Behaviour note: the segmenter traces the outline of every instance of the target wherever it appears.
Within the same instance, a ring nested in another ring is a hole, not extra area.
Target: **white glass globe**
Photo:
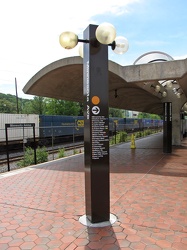
[[[108,23],[103,23],[101,24],[97,27],[96,32],[95,34],[98,41],[102,44],[109,44],[113,42],[115,40],[116,36],[116,32],[115,28],[112,24]]]
[[[60,35],[59,40],[60,43],[63,48],[67,49],[71,49],[75,47],[77,45],[78,41],[78,37],[75,33],[67,31],[68,32],[64,32]]]
[[[155,92],[159,93],[158,92],[160,91],[160,87],[161,86],[157,85],[155,87]]]
[[[163,91],[162,96],[165,97],[167,96],[167,92],[165,91]]]
[[[115,47],[114,52],[117,54],[123,54],[128,50],[129,46],[128,40],[124,37],[123,36],[119,36],[115,38]]]

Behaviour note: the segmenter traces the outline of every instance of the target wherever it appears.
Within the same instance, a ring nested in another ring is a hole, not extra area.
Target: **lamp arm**
[[[114,41],[111,43],[107,45],[110,46],[111,46],[112,50],[115,50],[116,46],[116,42]]]
[[[98,47],[100,43],[96,40],[98,39],[94,39],[90,42],[89,40],[85,39],[79,39],[78,37],[78,42],[88,43],[91,43],[94,47]],[[109,47],[110,45],[113,51],[116,47],[116,42],[114,41],[112,43],[108,44]]]
[[[85,39],[78,39],[78,42],[89,43],[89,40]]]

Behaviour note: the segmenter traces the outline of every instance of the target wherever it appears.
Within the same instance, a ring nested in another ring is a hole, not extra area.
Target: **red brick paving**
[[[113,225],[102,228],[88,228],[79,222],[79,217],[85,213],[84,186],[84,165],[83,154],[39,165],[18,171],[0,175],[0,250],[24,250],[28,249],[37,250],[53,249],[80,250],[101,249],[107,250],[124,249],[165,250],[174,249],[183,250],[187,249],[187,169],[186,138],[184,142],[184,147],[174,147],[172,154],[163,154],[162,149],[162,135],[158,134],[144,139],[136,140],[136,149],[130,149],[130,144],[121,144],[110,148],[111,190],[111,213],[115,214],[118,219]]]

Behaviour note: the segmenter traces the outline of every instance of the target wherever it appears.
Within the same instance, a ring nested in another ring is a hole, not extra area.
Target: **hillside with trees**
[[[0,93],[0,113],[21,114],[27,114],[50,115],[60,115],[79,116],[83,116],[83,105],[82,103],[60,100],[51,98],[41,97],[36,96],[32,99],[16,98],[16,96],[15,95],[7,94]],[[125,110],[110,108],[109,111],[109,116],[112,117],[117,117],[124,118],[128,112],[125,112]],[[138,118],[144,118],[159,119],[161,118],[157,115],[144,113],[139,112]]]
[[[83,115],[83,110],[82,105],[76,102],[74,102],[59,100],[50,98],[40,97],[36,96],[32,99],[17,98],[13,95],[0,93],[0,113],[8,113],[17,114],[15,113],[24,114],[37,114],[42,115],[40,114],[47,115],[75,115],[75,116],[79,115]]]

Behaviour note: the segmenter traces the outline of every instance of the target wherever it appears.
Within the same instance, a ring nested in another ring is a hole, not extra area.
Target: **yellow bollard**
[[[134,135],[133,133],[131,136],[131,149],[135,149],[136,148]]]

